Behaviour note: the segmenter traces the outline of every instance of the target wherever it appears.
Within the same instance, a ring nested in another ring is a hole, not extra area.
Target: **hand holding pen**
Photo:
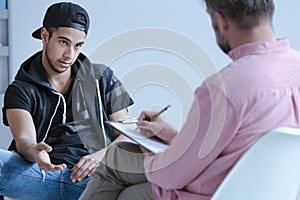
[[[151,137],[155,136],[159,138],[166,143],[168,143],[174,138],[176,134],[176,130],[174,129],[166,123],[166,120],[159,116],[170,107],[170,105],[168,105],[161,110],[157,112],[155,112],[143,111],[140,116],[139,116],[137,125],[140,129],[141,133],[149,137]]]
[[[160,119],[161,121],[160,115],[164,112],[169,108],[172,106],[170,105],[168,105],[162,109],[161,110],[157,112],[145,111],[142,112],[138,119],[138,123],[144,121],[149,122],[153,122]]]
[[[159,111],[155,113],[151,114],[150,115],[147,119],[149,119],[147,120],[152,122],[155,121],[158,117],[160,115],[164,112],[169,108],[172,106],[170,105],[168,105]]]

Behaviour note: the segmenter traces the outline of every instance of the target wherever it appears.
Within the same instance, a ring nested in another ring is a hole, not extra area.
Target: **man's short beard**
[[[65,71],[61,71],[57,70],[55,66],[51,61],[48,55],[48,46],[46,46],[45,51],[45,56],[50,67],[53,71],[58,73],[62,73]]]
[[[215,24],[217,23],[213,23],[213,27],[215,32],[216,38],[218,45],[222,51],[226,54],[228,54],[231,50],[231,48],[227,40],[221,35],[217,25]]]
[[[222,42],[224,43],[220,43],[218,44],[221,50],[226,54],[228,54],[231,50],[231,48],[228,42],[226,41]]]

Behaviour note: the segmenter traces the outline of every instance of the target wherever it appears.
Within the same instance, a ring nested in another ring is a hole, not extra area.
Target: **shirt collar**
[[[286,38],[282,39],[278,39],[277,41],[273,42],[258,42],[245,44],[231,50],[228,54],[230,58],[234,61],[244,56],[248,55],[252,55],[264,53],[270,51],[278,50],[280,49],[289,48],[289,40]]]

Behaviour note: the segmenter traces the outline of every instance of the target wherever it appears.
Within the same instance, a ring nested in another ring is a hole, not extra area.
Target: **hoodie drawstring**
[[[65,99],[63,95],[59,93],[55,93],[58,95],[59,95],[60,98],[58,99],[62,99],[63,103],[63,111],[62,122],[63,124],[66,123],[66,112],[67,108]],[[60,104],[60,101],[59,102]]]
[[[49,131],[54,117],[57,111],[60,104],[62,98],[63,104],[63,110],[62,123],[65,123],[66,121],[66,102],[63,95],[57,92],[52,92],[58,95],[59,96],[57,105],[56,105],[54,113],[51,117],[46,133],[42,141],[43,143],[47,137]]]
[[[105,147],[107,146],[107,141],[105,129],[104,124],[103,115],[103,111],[101,97],[99,85],[99,80],[97,79],[95,79],[96,85],[97,94],[100,112],[100,121],[103,134],[104,137]]]

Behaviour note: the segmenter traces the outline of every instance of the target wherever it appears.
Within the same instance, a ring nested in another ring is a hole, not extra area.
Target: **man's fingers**
[[[66,168],[67,167],[66,164],[55,165],[47,163],[42,164],[40,165],[40,169],[46,171],[53,171],[62,170]]]
[[[54,171],[66,169],[64,168],[67,168],[66,164],[61,164],[59,165],[54,165],[53,167]]]
[[[91,156],[86,156],[81,159],[72,169],[71,177],[72,182],[80,181],[84,179],[85,177],[90,176],[93,174],[94,169],[99,165],[99,161],[92,156],[90,155]]]
[[[138,118],[138,121],[142,121],[147,119],[150,118],[149,113],[150,112],[143,111]]]
[[[141,128],[146,129],[150,129],[150,126],[151,122],[147,121],[139,121],[137,124],[138,127]]]
[[[47,144],[43,142],[42,142],[38,144],[37,145],[38,150],[45,150],[47,152],[51,152],[52,151],[52,147]]]

